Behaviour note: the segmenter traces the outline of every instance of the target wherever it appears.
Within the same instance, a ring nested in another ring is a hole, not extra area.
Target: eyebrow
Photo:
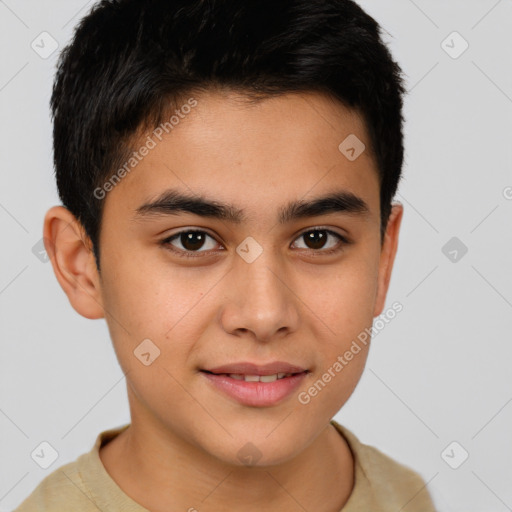
[[[137,208],[135,218],[139,219],[151,216],[172,215],[178,215],[182,213],[190,213],[202,217],[223,220],[239,224],[247,219],[243,209],[205,197],[190,195],[172,189],[166,191],[155,199]],[[369,206],[362,198],[348,191],[340,190],[307,201],[301,200],[292,201],[280,209],[278,215],[279,223],[284,224],[298,219],[337,213],[342,213],[353,215],[367,216],[370,212]]]

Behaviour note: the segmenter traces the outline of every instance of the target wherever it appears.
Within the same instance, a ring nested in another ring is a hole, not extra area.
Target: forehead
[[[348,109],[338,102],[318,93],[289,94],[268,98],[255,103],[248,102],[244,96],[236,93],[214,92],[189,97],[182,105],[195,105],[170,113],[167,124],[148,131],[134,144],[133,149],[140,157],[126,162],[123,180],[107,194],[105,210],[121,203],[132,211],[158,196],[167,189],[178,189],[189,194],[213,197],[261,214],[263,200],[267,208],[299,198],[323,194],[342,189],[364,198],[371,210],[378,209],[379,195],[379,183],[375,161],[370,151],[370,142],[365,124],[357,112]]]

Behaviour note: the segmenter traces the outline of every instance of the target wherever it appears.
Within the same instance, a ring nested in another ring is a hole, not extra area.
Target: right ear
[[[82,226],[70,211],[62,206],[53,206],[46,214],[44,221],[43,239],[46,251],[51,261],[55,275],[60,285],[66,294],[73,308],[81,315],[90,319],[104,318],[104,312],[99,273],[97,269],[91,242]]]

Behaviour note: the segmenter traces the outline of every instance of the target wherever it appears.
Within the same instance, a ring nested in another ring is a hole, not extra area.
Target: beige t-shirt
[[[82,455],[75,461],[61,467],[46,477],[32,493],[14,512],[149,512],[129,497],[108,474],[99,457],[99,449],[129,426],[125,426],[100,433],[92,450],[88,453]],[[361,443],[349,430],[332,420],[331,422],[346,440],[354,456],[355,469],[353,490],[341,512],[436,512],[424,482],[421,477],[410,469],[393,460],[375,448]]]

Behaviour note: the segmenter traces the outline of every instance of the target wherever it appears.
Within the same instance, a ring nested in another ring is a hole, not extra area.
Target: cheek
[[[137,336],[160,336],[172,327],[191,307],[197,294],[196,290],[188,284],[186,278],[178,272],[170,272],[167,267],[149,259],[139,259],[117,258],[104,268],[103,295],[106,309],[114,315],[123,319]]]
[[[372,326],[374,306],[376,298],[378,267],[378,257],[364,257],[365,254],[374,255],[374,251],[365,249],[342,262],[335,269],[331,268],[328,275],[317,281],[323,285],[315,288],[316,293],[309,296],[308,300],[321,322],[316,322],[325,334],[318,336],[318,343],[322,345],[317,373],[306,390],[304,401],[313,400],[320,409],[334,415],[350,396],[361,376],[367,359],[370,342],[369,330]]]
[[[214,294],[208,293],[218,280],[219,276],[203,272],[201,276],[196,274],[191,280],[191,269],[182,269],[147,258],[139,261],[125,257],[118,257],[106,262],[102,270],[103,275],[102,294],[108,326],[115,350],[121,365],[125,371],[140,364],[134,359],[134,352],[143,340],[150,339],[160,351],[158,362],[170,369],[182,367],[185,360],[194,347],[194,340],[198,339],[207,319],[204,313]]]
[[[346,341],[350,338],[357,335],[365,328],[371,326],[376,299],[378,270],[378,259],[355,255],[351,259],[330,268],[322,278],[321,283],[317,282],[314,288],[311,282],[309,288],[317,291],[313,294],[306,294],[318,315],[330,329],[331,334]]]

